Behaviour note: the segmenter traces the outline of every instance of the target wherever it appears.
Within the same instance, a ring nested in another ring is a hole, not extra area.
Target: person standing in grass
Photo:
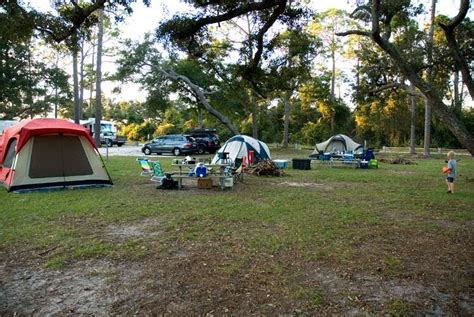
[[[447,155],[448,163],[447,161],[448,173],[446,180],[446,184],[447,182],[448,189],[447,193],[454,193],[454,181],[456,177],[457,171],[457,163],[455,159],[454,158],[454,154],[456,154],[452,151],[449,151]]]

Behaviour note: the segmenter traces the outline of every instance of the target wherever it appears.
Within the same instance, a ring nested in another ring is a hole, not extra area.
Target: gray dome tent
[[[310,157],[316,157],[320,154],[324,153],[347,152],[351,152],[355,153],[359,151],[362,152],[364,147],[360,144],[359,144],[354,141],[349,137],[343,134],[338,134],[331,137],[327,140],[323,142],[316,144],[316,147],[312,154],[310,154]]]

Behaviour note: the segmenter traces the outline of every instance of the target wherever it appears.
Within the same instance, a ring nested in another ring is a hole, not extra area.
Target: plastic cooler
[[[273,161],[278,169],[284,169],[288,168],[288,161],[286,160],[273,160]]]

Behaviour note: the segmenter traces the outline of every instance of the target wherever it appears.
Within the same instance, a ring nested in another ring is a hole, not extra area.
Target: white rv
[[[109,147],[111,147],[115,144],[120,147],[127,141],[127,137],[117,135],[117,129],[112,121],[101,120],[101,131],[100,135],[101,143],[105,144]],[[80,120],[80,124],[88,129],[89,129],[91,135],[94,136],[95,124],[95,118],[91,118],[88,120]]]

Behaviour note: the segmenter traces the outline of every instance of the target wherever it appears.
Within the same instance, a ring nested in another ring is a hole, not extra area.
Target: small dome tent
[[[248,160],[249,156],[249,151],[253,151],[253,161],[259,161],[265,159],[271,159],[270,151],[267,145],[263,142],[248,136],[244,135],[236,135],[227,140],[221,148],[217,152],[212,161],[213,164],[217,163],[220,159],[221,155],[220,153],[226,152],[229,153],[229,158],[234,162],[237,158],[241,159],[245,156]]]
[[[362,145],[358,144],[349,137],[343,134],[338,134],[331,137],[327,140],[323,142],[316,144],[316,147],[314,151],[309,157],[316,157],[320,154],[330,152],[330,153],[341,152],[349,152],[349,151],[353,152],[362,151],[363,149]]]
[[[45,118],[23,121],[5,130],[0,137],[0,183],[9,191],[29,191],[27,190],[91,186],[111,186],[112,182],[101,159],[98,151],[87,129],[65,120]]]

